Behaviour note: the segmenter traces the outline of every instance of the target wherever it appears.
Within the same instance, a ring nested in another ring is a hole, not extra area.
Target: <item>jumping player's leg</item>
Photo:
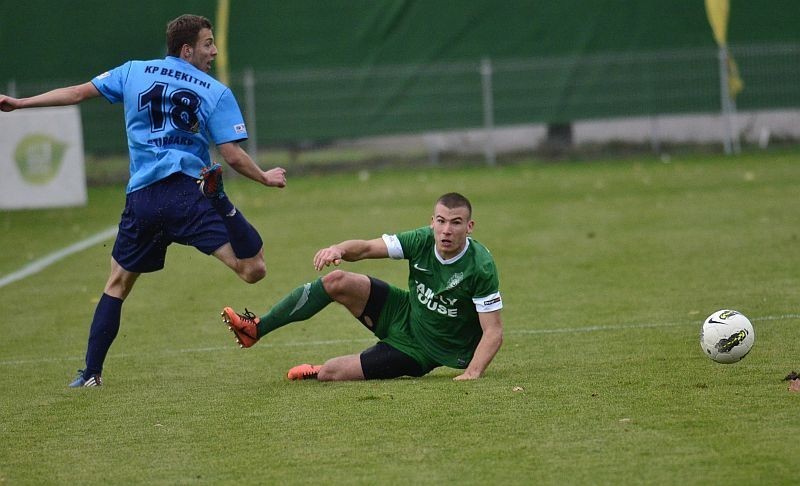
[[[81,375],[70,386],[92,386],[100,383],[99,377],[107,354],[119,330],[122,305],[130,293],[140,274],[158,271],[164,267],[167,249],[177,229],[187,226],[197,218],[187,218],[186,201],[201,201],[208,205],[197,193],[193,178],[178,173],[126,195],[125,208],[121,216],[117,234],[112,252],[110,273],[100,300],[97,305],[90,329],[86,357],[86,366]],[[216,243],[209,243],[209,248],[219,246],[225,241],[224,231],[219,229]]]
[[[263,258],[263,242],[257,230],[247,221],[242,213],[233,204],[223,190],[222,168],[219,164],[215,164],[201,173],[200,190],[216,212],[221,218],[229,237],[229,248],[221,248],[213,254],[231,268],[245,281],[249,283],[254,283],[264,278],[266,274],[266,269]]]
[[[140,273],[125,271],[112,256],[111,261],[111,271],[102,295],[96,307],[90,329],[85,360],[85,367],[81,375],[75,380],[71,386],[85,386],[100,385],[102,382],[100,378],[106,356],[120,328],[122,304],[131,291]]]
[[[213,255],[234,271],[241,279],[247,283],[256,283],[261,280],[266,276],[266,267],[263,256],[263,250],[259,249],[258,253],[254,256],[249,258],[238,258],[230,242],[226,244],[214,251]]]

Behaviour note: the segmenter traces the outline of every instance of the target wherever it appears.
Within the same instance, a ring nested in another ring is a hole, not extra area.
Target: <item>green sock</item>
[[[295,289],[280,301],[265,315],[261,317],[257,329],[260,337],[289,323],[308,319],[317,313],[333,301],[324,289],[320,277],[313,282],[305,284]]]

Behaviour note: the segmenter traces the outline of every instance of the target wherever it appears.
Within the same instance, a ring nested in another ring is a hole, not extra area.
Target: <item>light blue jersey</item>
[[[94,78],[92,82],[102,95],[112,103],[123,102],[124,107],[130,158],[130,179],[125,192],[130,193],[154,183],[176,172],[181,172],[198,179],[202,167],[210,166],[209,139],[217,145],[248,138],[241,112],[231,90],[221,83],[182,59],[169,56],[164,59],[145,61],[130,61]]]

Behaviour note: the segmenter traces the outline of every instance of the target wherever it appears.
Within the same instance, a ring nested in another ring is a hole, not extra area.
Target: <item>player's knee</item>
[[[343,381],[353,379],[344,372],[346,371],[335,365],[329,365],[327,362],[320,370],[317,376],[317,381]]]
[[[335,370],[330,367],[326,364],[320,369],[317,375],[317,381],[336,381],[336,375]]]
[[[323,364],[317,376],[317,381],[337,381],[360,380],[364,379],[359,356],[355,355],[351,356],[343,356],[330,359]]]
[[[256,283],[265,278],[266,274],[266,266],[263,261],[248,265],[241,271],[239,273],[240,278],[247,283],[252,284]]]
[[[342,292],[346,287],[348,273],[342,270],[336,269],[338,270],[334,270],[322,277],[322,282],[324,290],[333,298]]]
[[[112,257],[112,270],[107,281],[104,289],[104,293],[125,300],[125,299],[131,291],[139,275],[140,274],[136,273],[125,271]]]

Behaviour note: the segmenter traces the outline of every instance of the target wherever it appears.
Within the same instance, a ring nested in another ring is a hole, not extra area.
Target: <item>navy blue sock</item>
[[[86,355],[86,366],[83,375],[87,380],[92,374],[100,374],[108,351],[119,330],[123,300],[103,293],[97,305],[91,326]]]
[[[229,235],[231,245],[236,256],[241,259],[255,257],[263,246],[263,242],[257,230],[248,222],[240,211],[235,210],[235,214],[228,216],[223,216],[222,218]]]
[[[236,208],[224,193],[217,198],[209,199],[212,205],[216,211],[222,218],[224,224],[227,230],[232,248],[236,256],[241,259],[250,258],[256,256],[262,247],[263,242],[257,230],[247,221],[242,213]]]
[[[217,197],[210,198],[209,200],[211,204],[219,215],[223,217],[233,212],[235,208],[233,204],[224,192]]]

